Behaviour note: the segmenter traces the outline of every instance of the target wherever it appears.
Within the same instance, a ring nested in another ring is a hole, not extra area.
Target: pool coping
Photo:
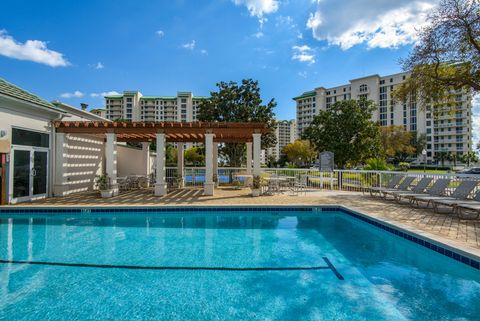
[[[135,209],[139,211],[156,212],[161,212],[182,211],[193,212],[208,209],[212,211],[229,209],[234,211],[249,210],[265,211],[274,209],[281,212],[296,211],[300,209],[312,209],[324,211],[333,210],[338,210],[350,216],[382,229],[388,232],[445,256],[458,261],[475,269],[480,270],[480,250],[461,243],[402,223],[397,221],[384,218],[375,217],[366,213],[340,204],[310,205],[295,204],[293,205],[280,205],[268,204],[256,205],[252,204],[242,205],[237,204],[235,205],[190,205],[187,207],[181,204],[175,205],[120,205],[112,204],[113,205],[90,206],[80,208],[73,205],[71,206],[4,206],[0,207],[0,214],[5,213],[12,213],[25,214],[30,212],[51,213],[61,212],[86,214],[87,213],[118,212],[130,212]]]

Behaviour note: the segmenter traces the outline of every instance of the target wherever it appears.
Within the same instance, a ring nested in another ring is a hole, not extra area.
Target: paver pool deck
[[[59,207],[138,206],[157,206],[224,205],[340,205],[351,209],[441,242],[480,257],[480,220],[463,220],[446,210],[441,213],[434,213],[432,209],[414,208],[407,204],[375,198],[356,192],[322,191],[316,190],[308,191],[299,195],[282,194],[270,196],[251,197],[249,188],[237,189],[222,187],[215,190],[215,196],[204,196],[202,188],[188,188],[172,191],[168,195],[161,197],[154,196],[152,189],[134,190],[122,193],[118,196],[107,199],[100,198],[97,192],[90,192],[71,195],[59,198],[50,198],[29,203],[23,203],[13,206],[44,207]]]

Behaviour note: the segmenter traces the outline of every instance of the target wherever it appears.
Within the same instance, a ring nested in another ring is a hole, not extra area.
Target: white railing
[[[262,168],[262,176],[272,176],[285,177],[293,182],[302,180],[307,182],[307,188],[312,189],[339,190],[346,191],[365,191],[371,187],[386,186],[391,179],[396,175],[409,176],[413,176],[418,178],[429,177],[435,180],[441,178],[447,178],[452,181],[450,185],[452,190],[457,186],[459,181],[467,179],[480,181],[480,175],[470,175],[449,173],[443,174],[416,172],[382,171],[350,170],[319,171],[318,169],[300,169],[278,168]],[[184,167],[184,178],[185,186],[203,186],[205,179],[205,167]],[[219,185],[229,185],[234,183],[234,181],[243,180],[235,177],[238,174],[246,174],[246,168],[241,168],[219,167],[217,176]],[[167,167],[166,172],[166,178],[177,178],[177,168],[173,167]]]

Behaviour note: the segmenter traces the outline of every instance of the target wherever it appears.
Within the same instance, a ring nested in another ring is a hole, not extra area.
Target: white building
[[[0,204],[23,202],[51,196],[63,196],[73,193],[93,190],[95,177],[103,173],[105,169],[105,138],[97,135],[89,134],[70,134],[56,133],[52,122],[60,120],[67,121],[95,121],[110,122],[108,120],[84,110],[59,102],[51,103],[0,78]],[[136,174],[149,174],[149,167],[144,164],[154,164],[146,143],[143,149],[134,149],[118,144],[117,149],[117,169],[119,175]],[[132,159],[139,160],[133,163]]]
[[[275,132],[277,140],[277,142],[275,146],[268,149],[267,154],[268,156],[273,155],[277,161],[279,159],[281,154],[284,147],[289,144],[294,142],[297,138],[297,134],[296,121],[294,120],[283,120],[281,121],[277,121],[277,127]]]
[[[91,113],[95,115],[99,116],[103,118],[107,118],[106,115],[107,117],[106,109],[102,108],[98,108],[94,109],[91,109],[90,112]]]
[[[330,88],[320,87],[314,89],[294,98],[296,105],[297,135],[300,137],[306,127],[308,127],[314,116],[319,114],[319,110],[328,110],[331,105],[338,101],[364,97],[375,102],[378,108],[372,115],[372,119],[378,121],[381,126],[402,125],[407,131],[416,132],[417,136],[425,134],[427,141],[427,162],[432,162],[436,153],[440,151],[452,152],[460,155],[472,150],[472,117],[471,113],[472,105],[472,98],[470,93],[458,92],[457,96],[458,106],[455,113],[442,112],[435,118],[428,106],[421,106],[417,101],[397,102],[392,101],[392,91],[409,77],[407,72],[385,76],[373,75],[351,80],[347,84]]]
[[[198,107],[202,100],[208,99],[208,97],[198,96],[193,96],[191,92],[178,92],[176,96],[143,96],[139,91],[125,91],[120,95],[115,95],[105,96],[106,118],[113,120],[122,119],[134,121],[174,121],[183,122],[196,121],[197,117]]]

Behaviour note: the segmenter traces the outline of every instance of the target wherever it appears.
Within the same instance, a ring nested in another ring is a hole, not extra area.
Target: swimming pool
[[[0,320],[303,320],[427,320],[476,319],[480,314],[480,273],[476,261],[341,208],[218,208],[202,208],[191,207],[171,209],[84,209],[0,212]]]

